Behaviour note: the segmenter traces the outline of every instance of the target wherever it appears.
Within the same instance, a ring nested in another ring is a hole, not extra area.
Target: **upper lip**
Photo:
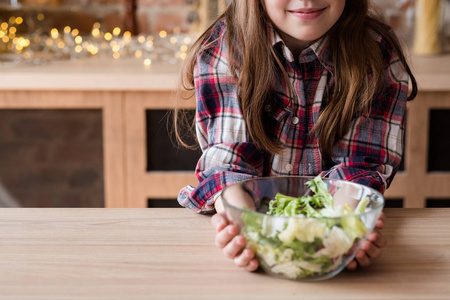
[[[318,11],[325,9],[326,8],[300,8],[302,9],[297,9],[289,10],[289,12],[302,13],[310,13]]]

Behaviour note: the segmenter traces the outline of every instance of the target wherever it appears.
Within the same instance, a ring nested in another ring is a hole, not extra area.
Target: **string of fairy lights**
[[[24,18],[12,16],[6,21],[0,20],[0,64],[15,64],[19,63],[42,64],[54,59],[76,59],[90,57],[111,58],[116,59],[132,57],[141,60],[144,67],[150,67],[153,62],[164,61],[174,64],[185,59],[189,48],[193,40],[187,33],[182,33],[179,27],[174,28],[172,33],[162,30],[156,35],[144,35],[132,36],[129,31],[123,31],[117,26],[111,32],[102,30],[102,25],[98,22],[94,23],[89,34],[81,34],[78,29],[66,26],[62,29],[53,28],[46,32],[41,28],[28,33],[20,30],[24,23]],[[41,13],[36,16],[36,21],[43,21],[46,17]]]

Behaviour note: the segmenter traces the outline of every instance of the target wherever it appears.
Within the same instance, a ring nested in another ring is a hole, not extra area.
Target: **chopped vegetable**
[[[332,195],[328,193],[328,188],[319,175],[306,183],[313,194],[300,197],[292,197],[278,193],[269,203],[268,215],[283,216],[289,216],[293,218],[277,218],[244,212],[242,216],[245,225],[243,231],[249,247],[254,250],[262,266],[275,273],[294,279],[326,274],[335,270],[342,264],[349,251],[359,239],[363,238],[368,230],[357,214],[364,212],[369,202],[368,198],[361,200],[354,211],[349,205],[334,207]],[[337,217],[332,220],[328,217]]]

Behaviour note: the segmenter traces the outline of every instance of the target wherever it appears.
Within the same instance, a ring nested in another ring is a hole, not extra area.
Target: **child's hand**
[[[216,209],[218,212],[210,219],[212,224],[216,230],[216,234],[215,243],[218,248],[222,250],[225,256],[233,260],[236,265],[245,269],[248,271],[255,271],[258,267],[258,263],[254,257],[253,251],[245,247],[246,243],[245,239],[242,235],[238,235],[238,231],[236,227],[229,222],[223,210],[220,197],[216,203]]]
[[[376,259],[380,256],[381,250],[386,244],[386,239],[380,231],[384,228],[384,223],[386,219],[385,215],[386,214],[382,213],[379,218],[375,226],[375,230],[370,235],[367,241],[363,242],[360,250],[358,250],[353,261],[348,264],[347,269],[350,270],[355,270],[358,265],[362,267],[367,267],[371,264],[372,260]]]

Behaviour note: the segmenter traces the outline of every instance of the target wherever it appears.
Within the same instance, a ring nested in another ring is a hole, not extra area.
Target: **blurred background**
[[[11,207],[177,207],[176,194],[183,185],[196,184],[193,171],[200,155],[200,151],[177,149],[172,143],[166,122],[173,103],[169,101],[177,87],[179,67],[194,40],[228,4],[225,0],[0,0],[0,172],[0,206]],[[422,99],[431,99],[421,110],[426,110],[426,116],[412,111],[408,116],[411,130],[419,130],[407,141],[406,158],[399,175],[399,184],[388,197],[388,207],[433,207],[450,206],[449,171],[450,89],[448,91],[450,38],[450,0],[373,0],[374,9],[395,30],[410,55],[415,59],[412,67],[431,84],[422,84]],[[408,187],[424,180],[424,176],[432,182],[430,190],[438,189],[443,192],[412,191]],[[184,107],[192,114],[192,102]]]

